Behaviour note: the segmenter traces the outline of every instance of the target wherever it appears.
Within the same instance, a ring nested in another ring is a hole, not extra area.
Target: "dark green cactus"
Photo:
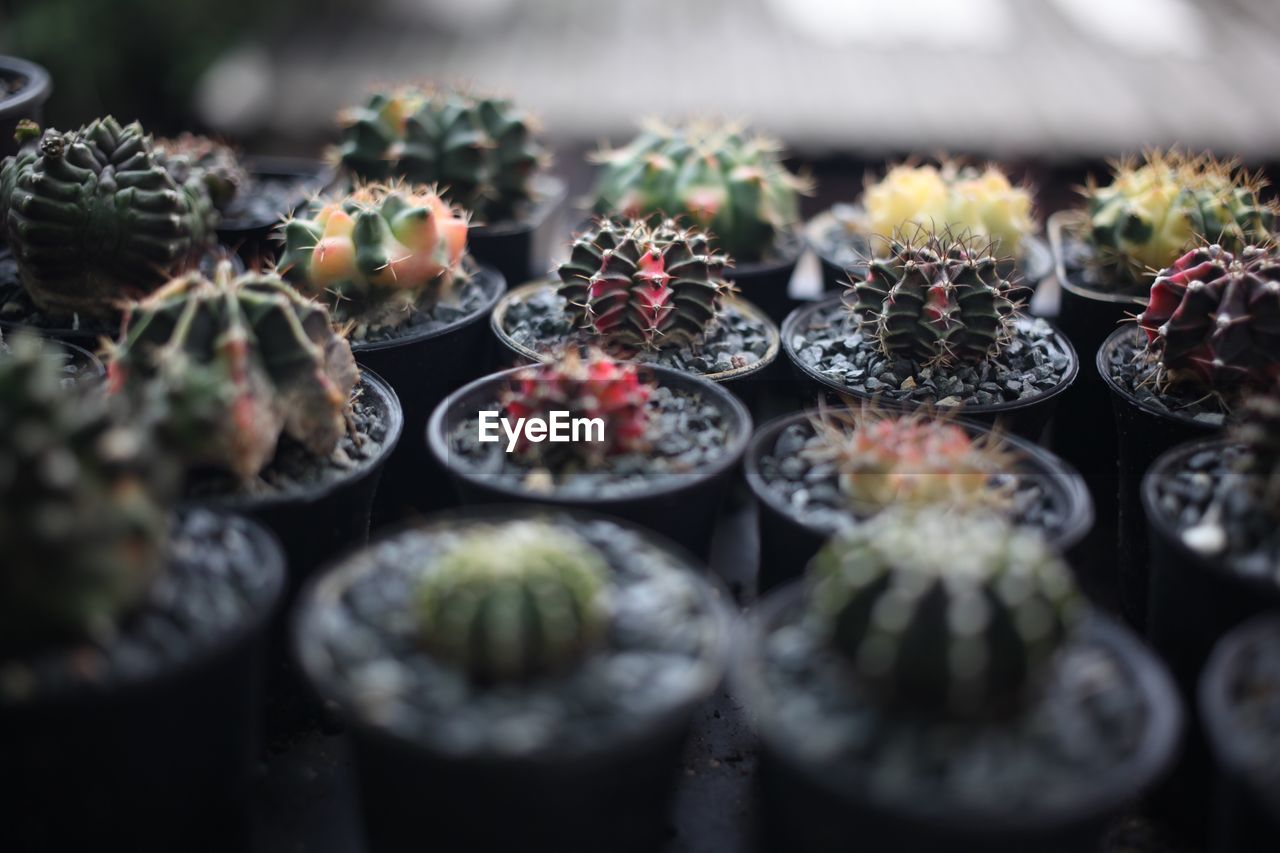
[[[229,146],[207,137],[184,133],[177,137],[155,140],[157,156],[177,182],[184,185],[194,177],[202,181],[215,207],[220,211],[225,211],[239,193],[249,185],[251,179],[241,163],[236,151]]]

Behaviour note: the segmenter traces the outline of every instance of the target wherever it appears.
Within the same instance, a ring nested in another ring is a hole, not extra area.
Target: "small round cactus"
[[[595,547],[568,531],[544,521],[520,521],[470,527],[427,568],[416,593],[421,642],[431,655],[462,670],[473,681],[481,683],[525,680],[566,671],[602,642],[608,627],[607,580],[609,568],[604,556]]]
[[[997,353],[1010,339],[1017,306],[1010,297],[1014,284],[1000,276],[1000,259],[991,253],[989,245],[970,238],[952,236],[950,232],[928,232],[922,229],[909,239],[900,234],[890,242],[887,256],[871,261],[867,275],[851,284],[855,300],[851,308],[865,334],[873,335],[885,354],[910,358],[927,365],[950,366],[959,363],[977,363]]]
[[[1012,526],[998,518],[932,510],[889,510],[835,537],[818,553],[810,567],[810,607],[834,650],[848,661],[860,684],[884,701],[925,713],[968,715],[995,713],[1016,706],[1043,673],[1077,620],[1083,603],[1069,570],[1036,531]]]
[[[202,182],[214,206],[220,211],[225,211],[240,192],[250,184],[250,177],[241,164],[236,151],[229,146],[207,137],[184,133],[177,137],[155,140],[156,157],[179,184],[185,184],[194,177]]]

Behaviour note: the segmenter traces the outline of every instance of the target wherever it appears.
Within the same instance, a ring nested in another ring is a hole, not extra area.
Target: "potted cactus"
[[[933,509],[885,511],[831,540],[811,563],[807,581],[773,593],[760,606],[733,681],[760,733],[762,802],[767,840],[793,851],[953,851],[1072,853],[1097,850],[1107,825],[1163,773],[1174,757],[1182,715],[1168,677],[1136,638],[1101,614],[1087,609],[1066,566],[1038,533],[994,517]]]
[[[1009,275],[988,241],[921,228],[892,240],[885,255],[872,260],[865,275],[853,281],[845,296],[833,296],[795,311],[783,325],[782,347],[806,387],[821,396],[879,400],[886,407],[909,410],[926,406],[959,413],[978,422],[1000,422],[1010,431],[1037,441],[1046,426],[1058,396],[1074,381],[1079,363],[1071,344],[1046,321],[1021,315],[1016,272]]]
[[[938,165],[909,162],[891,166],[879,181],[867,181],[859,204],[837,204],[812,219],[805,227],[806,239],[822,264],[824,291],[839,290],[851,277],[861,275],[871,257],[887,248],[894,235],[920,227],[963,233],[991,242],[998,254],[1017,263],[1022,278],[1032,288],[1051,273],[1052,257],[1046,244],[1036,236],[1037,226],[1033,217],[1033,191],[1030,187],[1014,185],[1004,171],[991,163],[981,169],[950,159],[942,159]]]
[[[27,121],[38,123],[42,120],[42,109],[52,90],[50,76],[44,68],[36,64],[19,58],[0,55],[0,158],[13,154],[17,149],[16,133],[20,122]],[[4,235],[0,232],[0,244]]]
[[[892,507],[949,506],[982,510],[1040,530],[1057,550],[1067,554],[1084,536],[1092,523],[1092,504],[1079,475],[1046,451],[1023,440],[972,423],[926,413],[896,414],[865,404],[858,408],[822,408],[816,413],[797,413],[777,418],[756,432],[745,456],[746,480],[759,505],[760,589],[764,590],[799,577],[809,560],[832,534]]]
[[[789,284],[804,244],[799,235],[799,195],[811,192],[811,181],[788,171],[781,159],[781,146],[773,140],[748,134],[738,125],[697,121],[677,127],[651,121],[624,147],[600,150],[594,158],[600,167],[591,208],[598,215],[644,218],[656,215],[680,218],[707,232],[736,263],[725,268],[725,276],[746,299],[762,307],[778,323],[796,305],[789,295]]]
[[[595,350],[582,356],[570,349],[556,362],[520,368],[479,379],[452,395],[435,410],[427,429],[427,444],[439,463],[448,470],[464,503],[532,502],[602,511],[647,527],[700,554],[707,552],[720,503],[727,492],[752,430],[750,415],[735,397],[713,383],[667,368],[618,362]],[[559,438],[553,432],[557,416],[563,428]]]
[[[432,845],[449,850],[645,851],[656,849],[666,835],[666,804],[693,712],[721,681],[731,647],[731,618],[722,593],[689,558],[638,528],[588,514],[511,507],[438,516],[360,551],[317,580],[304,595],[293,628],[298,657],[319,694],[337,707],[353,738],[370,853],[421,850],[424,808],[429,809]]]
[[[363,105],[345,110],[340,116],[343,137],[335,156],[352,182],[403,180],[415,185],[438,186],[448,202],[465,210],[470,219],[470,250],[479,261],[499,271],[506,281],[517,285],[541,274],[546,269],[558,211],[566,194],[564,183],[548,173],[549,155],[536,137],[536,121],[508,99],[481,93],[409,85],[374,92]]]
[[[5,555],[0,571],[0,748],[6,768],[0,791],[7,808],[0,843],[6,850],[85,849],[108,839],[131,850],[185,850],[194,831],[220,849],[243,849],[249,777],[257,759],[256,716],[261,711],[258,660],[267,621],[282,595],[284,570],[279,547],[265,531],[243,518],[197,509],[170,518],[168,507],[177,485],[176,462],[150,438],[145,419],[129,418],[94,385],[66,383],[59,365],[32,336],[16,336],[0,365],[0,547]]]

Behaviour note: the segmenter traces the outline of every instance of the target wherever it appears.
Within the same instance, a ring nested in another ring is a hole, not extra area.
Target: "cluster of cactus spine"
[[[809,452],[815,461],[837,466],[839,487],[856,513],[877,512],[891,506],[933,506],[1003,508],[1009,504],[1011,480],[999,482],[995,479],[1012,471],[1015,458],[992,433],[974,439],[962,426],[927,414],[892,414],[865,407],[855,410],[823,410],[812,420],[815,433],[822,440]]]
[[[507,99],[413,86],[375,92],[363,106],[345,110],[339,118],[344,129],[339,154],[346,169],[360,180],[383,180],[399,178],[414,184],[438,185],[447,198],[469,212],[480,223],[490,223],[518,218],[522,208],[535,198],[534,176],[545,167],[549,157],[534,136],[534,121]]]
[[[608,625],[607,580],[609,569],[603,553],[574,533],[546,521],[528,520],[491,525],[483,524],[468,528],[446,547],[422,577],[416,592],[420,639],[429,653],[464,672],[474,682],[485,683],[526,680],[569,670],[604,639]]]
[[[159,427],[166,441],[180,450],[188,464],[221,467],[250,482],[272,459],[282,433],[318,456],[328,456],[347,432],[350,396],[359,376],[349,344],[334,331],[327,309],[305,298],[275,274],[251,273],[235,278],[229,261],[220,263],[212,281],[194,272],[177,278],[128,310],[121,340],[110,355],[109,380],[112,391],[157,405]]]
[[[1276,222],[1275,208],[1259,199],[1266,182],[1241,170],[1235,162],[1223,162],[1206,155],[1193,155],[1179,151],[1164,152],[1147,151],[1141,163],[1126,159],[1114,164],[1111,183],[1102,187],[1091,181],[1086,190],[1089,234],[1103,272],[1102,283],[1120,291],[1144,292],[1153,272],[1167,267],[1199,240],[1218,244],[1233,252],[1268,238]]]
[[[559,291],[576,326],[619,347],[651,350],[699,343],[717,316],[727,285],[723,277],[728,258],[714,250],[708,236],[702,230],[681,228],[674,220],[639,220],[603,217],[573,240],[569,259],[558,267]]]
[[[417,307],[428,307],[447,297],[461,271],[467,236],[467,217],[445,203],[433,189],[396,184],[372,184],[359,187],[345,196],[317,201],[311,209],[289,220],[283,225],[284,249],[278,266],[282,274],[303,292],[329,303],[336,319],[356,323],[356,338],[365,330],[400,325],[407,321]]]
[[[1272,247],[1249,246],[1236,254],[1215,244],[1191,250],[1158,274],[1150,289],[1149,304],[1136,320],[1148,337],[1148,351],[1160,361],[1163,383],[1170,385],[1185,384],[1225,391],[1247,386],[1264,387],[1280,376],[1280,251]]]
[[[675,128],[652,122],[625,147],[600,151],[596,156],[601,168],[595,191],[594,210],[600,215],[624,214],[635,218],[657,214],[685,218],[714,235],[718,244],[739,261],[758,261],[771,253],[799,221],[798,195],[811,191],[809,182],[788,171],[780,158],[780,145],[763,137],[746,135],[741,128],[730,124],[693,123]]]
[[[184,133],[176,137],[159,139],[154,142],[158,159],[179,184],[184,184],[194,176],[202,181],[213,204],[219,211],[225,211],[239,193],[249,185],[250,179],[235,150],[227,145],[205,136]]]
[[[169,458],[156,451],[142,425],[127,422],[96,386],[84,385],[65,387],[59,354],[43,349],[36,338],[18,335],[0,361],[0,506],[0,627],[0,644],[24,644],[62,636],[100,636],[112,629],[122,614],[142,600],[161,567],[168,518],[165,506],[176,485],[176,471]]]
[[[1068,568],[1035,530],[1016,527],[996,517],[932,510],[889,509],[830,540],[810,566],[810,607],[833,649],[850,664],[860,684],[883,701],[920,712],[964,716],[996,713],[1015,706],[1039,680],[1077,619],[1083,603]]]
[[[959,363],[976,363],[996,354],[1010,340],[1018,306],[1010,297],[1015,286],[1001,275],[1001,259],[992,253],[989,243],[943,231],[933,233],[921,228],[911,238],[901,234],[889,241],[886,257],[873,259],[865,276],[851,285],[855,298],[851,309],[864,332],[874,337],[886,355],[906,357],[928,365],[950,366]]]
[[[136,122],[123,127],[109,116],[70,133],[46,130],[37,144],[5,160],[0,169],[0,209],[5,235],[19,266],[22,283],[37,306],[47,311],[72,312],[95,318],[114,318],[125,301],[143,296],[193,263],[214,241],[217,215],[200,172],[192,172],[179,181],[165,166],[151,139]]]

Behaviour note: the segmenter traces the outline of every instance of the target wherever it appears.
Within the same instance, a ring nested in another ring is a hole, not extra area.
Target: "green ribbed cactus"
[[[417,590],[421,640],[432,655],[461,669],[475,682],[522,680],[567,670],[602,640],[607,629],[608,613],[605,586],[609,568],[601,552],[574,534],[544,521],[516,521],[468,528],[427,570]]]
[[[214,243],[217,214],[200,173],[190,171],[181,181],[167,170],[151,139],[136,122],[123,127],[108,116],[73,132],[45,131],[37,145],[5,160],[0,169],[0,214],[7,240],[19,265],[22,283],[37,306],[47,311],[72,312],[103,320],[115,317],[125,302],[143,296],[195,262]]]
[[[1083,603],[1068,569],[1036,531],[1014,527],[996,517],[931,510],[887,510],[829,541],[810,564],[811,608],[834,649],[849,662],[859,682],[882,700],[923,712],[961,715],[990,713],[1015,705],[1043,672],[1074,625]]]
[[[0,646],[62,636],[97,636],[109,631],[123,613],[140,601],[161,568],[168,502],[176,483],[173,462],[156,449],[141,426],[124,420],[96,386],[65,384],[60,355],[43,349],[36,339],[20,335],[10,339],[9,351],[0,355],[0,554]]]

